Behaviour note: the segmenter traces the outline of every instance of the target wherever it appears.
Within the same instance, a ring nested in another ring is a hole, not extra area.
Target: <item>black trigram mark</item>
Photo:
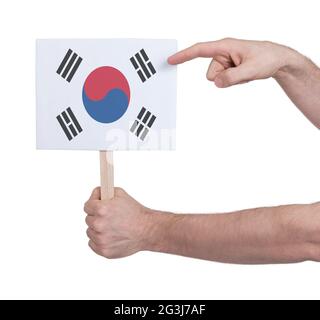
[[[153,124],[156,119],[156,116],[152,114],[143,107],[140,111],[136,119],[130,129],[131,132],[133,133],[143,141],[148,133]]]
[[[144,82],[157,72],[156,71],[154,67],[144,49],[142,49],[132,57],[130,59],[131,62],[140,78],[142,82]]]
[[[57,116],[56,118],[68,139],[70,141],[80,133],[82,132],[82,129],[71,108],[67,108],[67,109]]]
[[[70,82],[80,65],[83,59],[70,49],[69,49],[66,54],[56,72],[63,78],[67,80],[66,81]]]

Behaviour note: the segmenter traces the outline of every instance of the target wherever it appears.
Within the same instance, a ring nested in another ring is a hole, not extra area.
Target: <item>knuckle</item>
[[[126,194],[126,193],[124,189],[120,187],[116,187],[115,190],[115,194],[119,195],[123,195]]]
[[[100,203],[96,210],[96,214],[99,216],[103,216],[104,217],[108,215],[113,209],[112,210],[113,204],[113,203],[111,200],[110,202],[104,203]]]
[[[95,187],[93,190],[93,192],[98,192],[99,191],[100,193],[100,187]]]
[[[106,206],[102,205],[99,205],[96,209],[96,211],[97,215],[102,216],[104,216],[106,214],[107,210],[106,211]]]
[[[104,228],[103,223],[101,220],[102,219],[97,219],[93,220],[92,224],[92,228],[97,232],[102,232]]]
[[[90,216],[86,216],[85,221],[85,222],[89,227],[90,223]]]
[[[89,210],[89,208],[90,202],[88,201],[86,201],[84,205],[84,210],[87,214]]]

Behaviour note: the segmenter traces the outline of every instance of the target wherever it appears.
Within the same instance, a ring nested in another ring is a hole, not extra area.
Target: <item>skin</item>
[[[84,207],[88,229],[89,245],[94,252],[106,258],[118,258],[128,256],[140,251],[155,251],[227,263],[250,264],[291,263],[306,261],[320,261],[320,203],[301,205],[290,205],[266,208],[258,208],[223,214],[178,214],[162,212],[144,207],[120,188],[115,188],[115,197],[109,201],[100,201],[100,188],[95,188]],[[168,58],[169,64],[179,64],[199,57],[212,58],[206,77],[220,89],[255,80],[274,78],[293,102],[316,127],[320,128],[320,70],[314,63],[299,53],[287,47],[269,42],[248,41],[233,39],[223,39],[223,40],[196,44]]]
[[[214,82],[217,87],[222,88],[226,88],[235,85],[261,79],[274,78],[280,85],[288,96],[293,102],[317,128],[320,128],[320,69],[310,60],[296,51],[285,46],[265,41],[252,41],[233,39],[223,39],[223,40],[201,43],[196,44],[170,57],[167,61],[171,64],[180,64],[199,57],[208,58],[212,58],[207,73],[207,79]]]

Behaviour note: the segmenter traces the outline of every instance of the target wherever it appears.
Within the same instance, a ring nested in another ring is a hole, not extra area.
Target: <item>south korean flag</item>
[[[175,148],[176,104],[176,67],[167,64],[167,57],[178,51],[176,40],[107,39],[65,39],[57,40],[42,39],[37,41],[36,58],[37,120],[37,149],[102,150],[169,150]]]

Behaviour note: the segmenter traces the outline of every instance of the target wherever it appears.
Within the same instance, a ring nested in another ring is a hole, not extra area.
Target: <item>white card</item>
[[[176,67],[168,65],[167,58],[177,51],[177,42],[173,40],[115,39],[37,39],[36,74],[37,104],[37,149],[99,150],[175,150],[176,104]]]

